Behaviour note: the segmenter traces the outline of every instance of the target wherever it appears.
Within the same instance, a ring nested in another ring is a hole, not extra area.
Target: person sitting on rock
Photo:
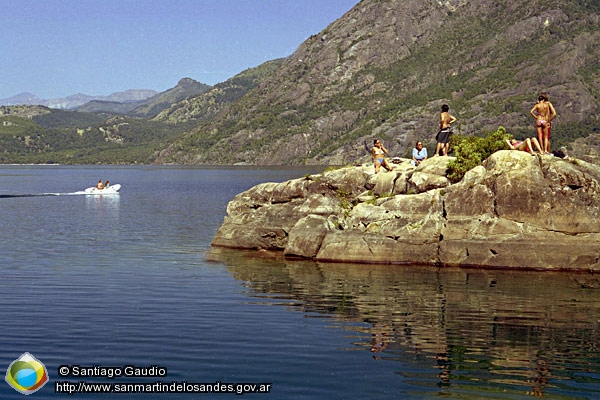
[[[531,155],[535,155],[533,148],[535,146],[541,156],[544,154],[541,148],[539,141],[535,138],[527,138],[523,141],[519,141],[514,139],[508,140],[507,138],[506,142],[511,150],[516,150],[529,152]]]
[[[394,169],[390,166],[385,157],[386,154],[389,154],[387,150],[379,140],[375,138],[374,142],[374,146],[371,151],[372,157],[372,161],[374,165],[376,175],[379,171],[382,165],[386,170],[391,171]]]
[[[420,141],[419,140],[416,144],[415,148],[413,149],[412,156],[411,164],[415,166],[417,166],[428,157],[427,150],[423,145],[424,144]]]

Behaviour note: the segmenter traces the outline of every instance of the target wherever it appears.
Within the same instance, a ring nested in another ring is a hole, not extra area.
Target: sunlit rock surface
[[[299,257],[334,262],[430,264],[444,266],[466,266],[556,269],[600,270],[600,167],[577,159],[565,160],[548,156],[532,156],[528,153],[515,151],[499,151],[488,158],[482,165],[468,172],[460,183],[451,184],[444,174],[450,157],[432,157],[416,168],[406,160],[394,166],[394,171],[375,174],[372,164],[342,168],[281,183],[264,183],[238,195],[229,203],[226,217],[211,245],[217,247],[282,251],[286,257]]]

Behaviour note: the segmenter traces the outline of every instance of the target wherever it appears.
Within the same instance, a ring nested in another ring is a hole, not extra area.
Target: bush
[[[451,145],[455,153],[456,159],[451,161],[448,165],[448,172],[447,176],[452,183],[456,183],[462,179],[466,172],[479,165],[488,157],[495,152],[499,150],[507,149],[506,139],[512,139],[512,135],[506,133],[505,128],[500,126],[496,131],[483,138],[473,136],[453,135],[451,139]]]

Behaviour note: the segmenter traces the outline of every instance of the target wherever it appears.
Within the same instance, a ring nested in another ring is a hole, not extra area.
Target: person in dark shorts
[[[456,121],[456,118],[449,114],[449,106],[445,103],[442,107],[442,111],[440,115],[440,129],[436,137],[436,143],[437,141],[436,150],[434,156],[439,156],[440,150],[442,151],[444,156],[448,156],[447,155],[449,148],[451,129],[450,125]]]

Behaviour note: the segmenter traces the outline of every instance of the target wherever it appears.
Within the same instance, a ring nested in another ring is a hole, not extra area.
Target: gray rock
[[[307,258],[312,258],[316,256],[321,246],[324,237],[328,230],[328,223],[327,218],[317,215],[307,215],[299,220],[290,231],[289,235],[289,239],[284,252],[285,256],[297,256]]]
[[[498,151],[481,165],[468,172],[459,183],[450,184],[445,174],[449,157],[430,158],[416,168],[407,163],[396,164],[393,171],[374,174],[372,164],[329,171],[317,176],[275,184],[266,182],[238,195],[227,206],[228,215],[212,242],[215,247],[274,250],[281,251],[287,256],[308,258],[320,261],[374,263],[420,263],[444,266],[509,267],[514,268],[600,270],[600,167],[578,159],[565,160],[547,156],[533,156],[519,151]]]

